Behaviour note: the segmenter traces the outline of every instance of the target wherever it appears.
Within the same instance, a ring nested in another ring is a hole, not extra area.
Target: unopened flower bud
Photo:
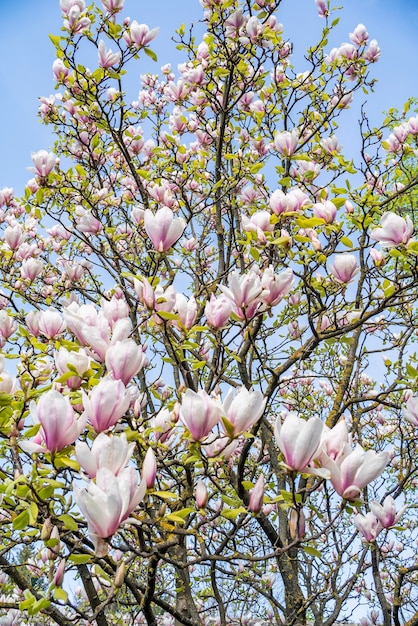
[[[114,584],[115,588],[120,588],[123,584],[126,572],[126,566],[124,562],[121,562],[118,567],[116,573],[114,581]]]
[[[248,507],[248,511],[255,513],[259,513],[261,509],[263,504],[264,490],[264,476],[265,475],[261,474],[256,483],[252,491],[249,502]]]
[[[196,486],[195,494],[196,502],[197,507],[201,509],[206,507],[208,500],[208,494],[207,489],[205,483],[201,480],[199,480]]]

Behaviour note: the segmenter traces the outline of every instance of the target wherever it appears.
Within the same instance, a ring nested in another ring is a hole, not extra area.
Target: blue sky
[[[25,168],[31,165],[30,152],[51,147],[54,140],[49,129],[41,125],[37,118],[38,96],[47,96],[55,92],[51,68],[55,57],[53,47],[48,38],[49,33],[58,34],[61,26],[61,15],[58,0],[20,0],[14,3],[0,0],[0,25],[2,34],[0,44],[0,186],[14,187],[18,194],[22,193],[26,180],[32,176]],[[382,57],[373,69],[378,82],[375,93],[368,97],[368,110],[374,125],[379,125],[382,111],[392,106],[401,107],[408,96],[418,96],[418,74],[415,69],[418,56],[418,2],[411,0],[346,0],[336,35],[330,41],[330,48],[348,40],[348,35],[360,21],[365,24],[371,37],[377,39],[382,50]],[[181,60],[170,39],[175,29],[183,22],[187,24],[200,18],[203,13],[198,0],[156,0],[152,2],[126,0],[124,14],[152,26],[160,26],[160,34],[153,47],[158,52],[158,64],[154,67],[148,60],[146,69],[156,71],[163,63],[172,62],[174,67]],[[286,35],[294,41],[296,58],[301,61],[297,71],[305,70],[302,58],[304,49],[313,44],[323,24],[316,14],[313,0],[285,0],[277,18],[284,24]],[[353,125],[357,115],[355,110],[351,115]],[[138,77],[144,68],[137,68]]]

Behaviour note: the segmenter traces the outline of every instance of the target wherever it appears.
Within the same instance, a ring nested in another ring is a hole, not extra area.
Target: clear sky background
[[[41,124],[37,119],[38,95],[48,96],[55,91],[51,68],[56,55],[47,34],[59,34],[62,22],[59,0],[0,0],[0,187],[14,187],[17,194],[22,194],[26,181],[32,176],[26,169],[31,163],[30,152],[42,149],[50,149],[53,143],[52,129]],[[378,125],[382,117],[382,111],[394,106],[400,108],[409,96],[418,96],[418,0],[345,0],[345,9],[340,13],[341,21],[329,43],[329,48],[348,40],[348,35],[358,23],[365,23],[371,38],[377,39],[382,51],[381,60],[372,68],[378,81],[374,94],[369,95],[367,109],[374,125]],[[143,67],[138,65],[131,77],[131,81],[139,80],[139,75],[145,71],[157,72],[162,64],[171,62],[174,69],[182,59],[170,38],[181,23],[197,22],[202,17],[202,10],[198,0],[126,0],[123,14],[153,27],[160,26],[160,34],[151,47],[158,53],[158,63],[154,64],[147,58]],[[293,41],[297,71],[304,71],[303,51],[316,41],[324,22],[318,17],[313,0],[285,0],[277,18],[284,24],[285,35]],[[348,124],[356,126],[359,108],[353,108],[348,118]],[[353,133],[344,133],[342,144],[351,152],[353,147],[346,144],[357,131],[353,127]]]

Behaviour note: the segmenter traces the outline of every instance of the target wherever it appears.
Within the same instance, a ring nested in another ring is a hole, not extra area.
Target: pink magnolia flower
[[[241,218],[243,230],[249,232],[253,232],[257,234],[258,241],[261,243],[266,243],[267,240],[265,234],[267,232],[272,232],[274,229],[274,225],[270,221],[271,214],[267,211],[258,211],[251,215],[249,218],[243,214]]]
[[[5,242],[11,250],[17,250],[24,241],[24,235],[21,228],[20,224],[16,224],[12,226],[7,226],[4,232],[4,240]]]
[[[121,11],[124,5],[124,0],[101,0],[104,7],[107,11],[111,13],[115,13]]]
[[[287,415],[283,424],[279,415],[275,424],[275,434],[276,442],[283,455],[285,464],[290,470],[308,473],[312,472],[317,473],[318,471],[307,467],[317,454],[320,444],[324,426],[322,421],[317,417],[311,418],[307,420],[299,417],[296,412],[291,411]]]
[[[31,157],[34,164],[34,167],[27,168],[38,176],[42,178],[46,178],[50,174],[54,168],[56,163],[56,159],[55,155],[44,150],[39,150],[41,151],[31,153]]]
[[[261,510],[263,505],[264,491],[264,475],[261,473],[253,488],[250,497],[249,503],[247,508],[249,512],[259,513]]]
[[[66,322],[62,318],[59,312],[52,309],[48,309],[40,312],[39,323],[39,327],[40,333],[44,335],[48,339],[55,338],[64,333],[67,327]]]
[[[20,269],[21,277],[31,282],[33,282],[37,276],[39,276],[42,272],[44,267],[43,262],[39,259],[32,258],[28,258],[23,261]]]
[[[370,234],[372,238],[380,242],[383,247],[394,247],[399,245],[408,243],[412,235],[414,228],[412,221],[408,215],[404,218],[392,212],[386,212],[381,219],[381,228],[373,229]]]
[[[390,528],[395,525],[396,525],[399,520],[405,511],[408,507],[408,505],[404,505],[397,513],[396,508],[396,504],[392,496],[387,496],[384,501],[382,505],[376,501],[371,502],[371,508],[373,513],[376,517],[383,528]]]
[[[109,301],[104,298],[102,298],[100,302],[103,313],[106,318],[111,326],[116,322],[121,319],[128,317],[130,312],[129,306],[126,301],[124,297],[119,297],[115,293]]]
[[[129,31],[124,34],[124,38],[128,45],[132,45],[138,48],[146,47],[157,35],[159,31],[158,27],[151,30],[149,28],[146,24],[139,24],[135,19],[130,25]]]
[[[389,460],[389,452],[381,452],[377,453],[372,450],[365,451],[358,443],[354,450],[348,450],[348,446],[343,454],[335,460],[325,457],[321,458],[323,465],[329,470],[331,475],[330,479],[337,493],[342,497],[348,500],[355,500],[360,497],[361,491],[364,487],[380,475],[387,464]]]
[[[62,59],[57,59],[53,62],[52,69],[54,76],[57,81],[64,82],[66,78],[67,78],[69,74],[69,70],[65,65]]]
[[[206,507],[208,500],[208,493],[207,488],[205,484],[202,480],[198,480],[195,491],[196,506],[200,509],[202,509]]]
[[[50,390],[42,395],[37,404],[33,400],[30,404],[30,411],[35,423],[40,423],[41,427],[38,433],[32,442],[22,442],[21,447],[26,451],[30,453],[48,451],[53,453],[63,449],[74,442],[82,432],[86,424],[87,416],[78,417],[75,413],[70,401],[68,397],[63,395],[55,390]]]
[[[59,564],[58,568],[57,568],[53,577],[53,584],[58,587],[62,585],[64,578],[65,573],[66,559],[62,559]]]
[[[227,322],[232,311],[232,305],[231,300],[224,295],[221,295],[217,297],[213,294],[211,294],[210,301],[206,303],[205,310],[205,314],[208,325],[215,329],[220,329],[224,327]]]
[[[29,331],[34,337],[38,337],[40,333],[39,323],[41,316],[41,311],[31,311],[25,316],[26,325]]]
[[[259,38],[262,34],[264,29],[262,24],[259,19],[255,16],[251,16],[247,21],[245,28],[246,33],[249,39],[252,43],[256,43]],[[246,37],[243,37],[239,39],[244,42],[248,41]]]
[[[416,135],[418,134],[418,116],[414,116],[416,117],[410,117],[408,120],[407,124],[409,133]]]
[[[104,467],[108,469],[116,476],[128,463],[132,455],[135,445],[134,443],[128,444],[125,433],[119,436],[109,436],[101,432],[94,440],[91,448],[84,442],[77,442],[75,446],[75,455],[78,462],[82,468],[91,479],[95,478],[98,470]]]
[[[345,284],[350,282],[358,272],[357,260],[355,256],[349,253],[345,252],[346,253],[339,254],[334,257],[334,264],[330,266],[330,271],[333,276],[340,282]]]
[[[406,401],[406,408],[403,409],[403,413],[408,422],[409,422],[414,426],[418,427],[418,397],[412,396]]]
[[[270,265],[263,273],[261,280],[261,285],[263,288],[263,294],[262,299],[265,304],[270,307],[277,305],[290,291],[294,282],[293,271],[289,268],[279,274],[275,274],[273,266]]]
[[[146,277],[141,280],[134,278],[134,288],[137,295],[140,301],[147,309],[151,310],[155,309],[156,300],[155,291],[150,283]]]
[[[157,472],[157,463],[154,451],[151,447],[149,447],[145,456],[142,467],[142,478],[145,482],[148,489],[152,489],[155,483],[156,476]]]
[[[80,11],[83,11],[85,8],[85,1],[83,0],[60,0],[60,7],[62,12],[66,15],[67,15],[70,10],[73,6],[77,6]]]
[[[82,390],[82,399],[85,413],[97,434],[113,427],[126,412],[130,405],[130,395],[121,380],[114,380],[109,377],[105,377],[94,387],[89,396]]]
[[[90,367],[91,359],[82,348],[76,351],[74,350],[70,351],[63,347],[61,347],[55,354],[55,363],[58,371],[61,376],[71,373],[74,374],[65,380],[65,384],[72,389],[77,389],[81,384],[83,375]]]
[[[233,390],[230,389],[223,403],[224,415],[221,423],[226,433],[230,438],[234,438],[245,431],[249,430],[261,417],[264,411],[266,403],[266,399],[260,391],[256,390],[249,390],[242,386],[238,393],[234,394]]]
[[[369,46],[364,55],[364,58],[370,62],[376,62],[379,58],[381,54],[381,51],[376,40],[374,38],[372,41],[371,39]]]
[[[144,227],[156,250],[160,252],[167,252],[181,236],[186,228],[186,222],[182,217],[174,219],[173,211],[167,207],[162,207],[154,215],[150,209],[145,210],[144,217]]]
[[[182,398],[180,409],[180,419],[189,431],[191,436],[194,441],[200,441],[208,436],[212,429],[220,420],[222,413],[222,407],[218,400],[211,398],[203,389],[196,393],[188,388]]]
[[[166,408],[163,408],[152,418],[150,422],[150,426],[156,431],[154,434],[156,440],[160,440],[163,444],[167,440],[175,424],[175,417],[172,411]]]
[[[382,528],[378,520],[373,513],[369,512],[364,516],[360,514],[356,515],[354,519],[354,523],[356,527],[361,533],[366,540],[366,541],[371,542],[375,541]]]
[[[376,248],[371,248],[370,251],[370,255],[376,267],[380,267],[384,265],[385,263],[385,259],[383,253],[379,250],[374,249]]]
[[[241,275],[234,271],[229,275],[229,288],[223,285],[219,285],[222,292],[230,299],[234,306],[234,310],[237,316],[242,320],[247,319],[251,319],[255,314],[260,305],[262,298],[263,289],[259,275],[251,269],[248,273]]]
[[[129,383],[134,376],[146,365],[148,361],[141,346],[136,344],[134,340],[128,338],[121,341],[118,341],[107,349],[105,358],[106,368],[112,375],[114,379],[122,381],[125,386]]]
[[[354,31],[354,32],[349,34],[351,40],[355,45],[360,46],[366,43],[367,43],[369,36],[365,26],[362,24],[358,24]]]
[[[138,486],[138,474],[133,467],[125,467],[116,477],[108,468],[104,467],[98,470],[96,476],[96,482],[90,481],[87,488],[80,489],[76,484],[73,488],[74,498],[78,506],[88,522],[88,532],[95,546],[97,556],[104,556],[107,552],[107,546],[99,539],[105,539],[111,537],[144,497],[146,492],[146,484],[143,480]]]
[[[239,439],[231,439],[229,436],[221,435],[217,433],[212,433],[204,443],[204,449],[208,457],[221,457],[226,460],[229,460],[238,449],[240,445]]]
[[[83,346],[90,346],[94,353],[94,358],[102,362],[105,360],[106,353],[110,346],[126,339],[130,334],[132,329],[131,320],[127,317],[123,317],[110,323],[103,310],[98,310],[92,305],[80,305],[75,302],[73,302],[64,309],[64,317],[70,330],[77,338]]]
[[[343,147],[338,144],[338,139],[336,135],[331,135],[331,136],[324,138],[320,141],[320,144],[327,154],[334,155],[340,152],[342,148]]]
[[[187,330],[191,329],[195,321],[197,313],[197,304],[193,295],[189,300],[182,294],[177,293],[176,296],[176,300],[175,309],[178,313],[181,325]],[[178,326],[177,322],[175,325]]]
[[[315,0],[315,3],[318,11],[318,15],[322,18],[326,18],[329,14],[329,5],[327,1],[325,0]]]
[[[16,378],[12,377],[8,372],[3,370],[4,366],[1,362],[0,373],[0,391],[11,395],[14,391],[16,386]]]
[[[0,337],[7,339],[16,331],[17,325],[14,319],[4,310],[0,310]]]
[[[75,209],[76,225],[77,229],[81,232],[89,234],[96,234],[102,231],[103,227],[101,223],[98,219],[93,216],[91,211],[83,208],[82,206],[77,206],[76,211]]]
[[[332,224],[334,221],[337,214],[337,209],[335,205],[330,201],[326,200],[326,201],[313,204],[313,212],[315,216],[320,218],[324,220],[328,224]]]
[[[82,3],[73,3],[67,14],[67,19],[64,20],[63,24],[64,28],[72,33],[80,33],[84,31],[88,30],[91,24],[91,20],[87,17],[82,15],[83,9],[79,9]]]
[[[306,519],[304,514],[303,509],[297,509],[292,508],[289,515],[289,528],[290,534],[293,540],[299,539],[303,539],[306,533]]]
[[[98,47],[98,56],[99,66],[105,69],[109,69],[111,67],[119,64],[121,56],[120,52],[115,53],[110,49],[106,49],[106,46],[103,40],[100,40]]]
[[[342,455],[347,454],[347,443],[351,452],[351,443],[352,441],[351,436],[348,431],[345,419],[341,419],[332,429],[324,428],[321,440],[320,454],[317,458],[322,463],[322,457],[323,455],[335,461]]]
[[[278,189],[271,194],[269,201],[269,205],[275,215],[279,215],[289,210],[288,205],[288,196],[282,190]]]
[[[284,156],[288,157],[293,155],[296,151],[298,145],[299,139],[299,134],[296,128],[291,131],[283,131],[276,134],[274,140],[274,146],[278,152]]]

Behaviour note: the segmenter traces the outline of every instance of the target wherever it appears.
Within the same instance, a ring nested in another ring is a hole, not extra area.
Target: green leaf
[[[175,493],[167,491],[155,491],[150,493],[164,500],[176,499],[177,501],[178,497],[179,496]]]
[[[185,523],[185,519],[176,513],[172,513],[167,515],[163,518],[167,521],[174,522],[174,523],[183,524]]]
[[[30,517],[29,512],[27,509],[23,511],[18,515],[14,519],[12,523],[14,529],[17,530],[22,530],[28,526],[29,525]]]
[[[407,249],[408,251],[412,250],[414,251],[418,251],[418,241],[412,241],[408,243]]]
[[[416,378],[418,375],[418,370],[408,363],[406,365],[406,371],[408,376],[412,378]]]
[[[76,170],[79,175],[79,176],[84,177],[88,176],[86,171],[80,164],[76,164],[75,167]]]
[[[234,520],[240,515],[247,512],[247,511],[245,507],[241,506],[242,507],[231,509],[227,509],[222,511],[221,516],[229,520]]]
[[[315,226],[322,225],[326,222],[321,218],[314,217],[310,218],[305,218],[301,217],[296,220],[299,227],[302,228],[314,228]]]
[[[30,523],[31,525],[35,524],[37,519],[38,513],[38,507],[36,503],[35,502],[31,502],[31,503],[28,510]]]
[[[141,169],[137,169],[136,171],[137,175],[141,177],[141,178],[148,179],[150,178],[150,172],[147,170]]]
[[[157,56],[155,52],[151,49],[146,47],[144,49],[145,54],[149,57],[155,62],[157,62]]]
[[[229,437],[232,438],[234,437],[234,425],[224,416],[222,416],[221,418],[225,429]]]
[[[0,407],[6,407],[10,405],[13,399],[13,396],[4,392],[0,392]],[[0,374],[0,378],[1,380],[1,376]]]
[[[38,613],[46,609],[51,605],[50,601],[46,598],[42,598],[40,599],[34,603],[30,610],[30,614],[33,615]],[[68,595],[66,599],[67,601],[68,599]]]
[[[169,312],[163,311],[158,311],[157,314],[161,319],[166,320],[179,320],[179,316],[177,314]]]
[[[235,507],[237,503],[237,500],[224,494],[221,497],[222,501],[226,504],[231,507]]]
[[[252,257],[253,257],[256,262],[258,262],[260,258],[260,253],[256,248],[252,247],[250,249],[250,253]]]
[[[303,550],[308,554],[319,558],[322,556],[320,552],[316,549],[310,546],[303,546]]]
[[[68,602],[68,596],[67,592],[63,589],[59,587],[56,587],[53,591],[53,596],[55,600],[60,600],[64,602]]]
[[[70,515],[66,514],[61,514],[58,518],[68,530],[75,531],[79,530],[78,529],[78,525],[76,522]]]
[[[61,39],[61,38],[62,37],[50,34],[48,35],[50,40],[55,47],[59,47]]]
[[[350,248],[354,247],[352,242],[348,237],[344,236],[341,239],[341,243],[346,246]]]
[[[80,467],[78,463],[75,460],[63,455],[64,456],[59,456],[55,457],[55,465],[57,469],[66,468],[66,467],[79,471]]]
[[[39,490],[37,494],[40,500],[48,500],[53,495],[54,491],[53,487],[49,485],[48,485]]]
[[[195,371],[204,367],[208,364],[207,363],[205,360],[201,360],[199,361],[197,360],[192,363],[192,371]]]
[[[89,563],[92,559],[93,558],[91,555],[81,554],[72,554],[68,557],[68,561],[69,561],[76,564],[85,564]]]
[[[30,609],[36,602],[36,598],[26,589],[24,593],[25,600],[19,603],[19,609],[23,611],[26,610]]]
[[[250,169],[251,174],[255,175],[264,167],[264,163],[262,161],[251,166]]]

